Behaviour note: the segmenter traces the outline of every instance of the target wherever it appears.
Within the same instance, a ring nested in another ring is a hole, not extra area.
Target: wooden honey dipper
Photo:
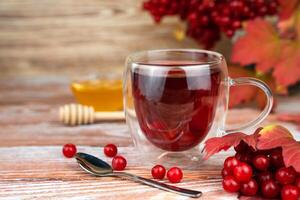
[[[123,112],[95,112],[93,107],[91,106],[87,106],[79,104],[66,104],[68,105],[61,106],[59,109],[59,118],[61,122],[67,125],[73,126],[78,125],[91,124],[95,122],[96,121],[116,121],[125,120],[125,117]]]

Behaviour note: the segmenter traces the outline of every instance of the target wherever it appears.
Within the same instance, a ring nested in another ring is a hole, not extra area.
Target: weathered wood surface
[[[88,126],[72,127],[66,127],[58,122],[57,109],[59,105],[74,101],[68,89],[68,83],[59,78],[53,79],[41,77],[32,79],[20,78],[9,81],[0,80],[0,173],[0,199],[121,199],[186,199],[186,198],[164,192],[131,182],[110,178],[96,178],[85,173],[78,167],[74,159],[65,159],[61,153],[61,145],[70,142],[77,144],[80,151],[94,154],[106,159],[102,153],[102,147],[106,144],[112,142],[120,146],[120,153],[126,156],[129,164],[128,171],[146,177],[150,177],[151,164],[141,160],[134,149],[128,130],[125,123],[102,123]],[[220,154],[202,165],[196,165],[191,168],[184,170],[184,181],[177,185],[195,189],[201,189],[204,193],[203,199],[236,199],[236,196],[224,192],[221,187],[220,170],[225,154]],[[229,112],[230,116],[228,120],[230,124],[248,121],[256,116],[259,111],[252,109],[237,109]],[[286,110],[287,104],[294,105],[299,104],[299,98],[292,98],[278,108]],[[274,116],[270,115],[264,124],[275,122]],[[294,126],[288,125],[292,130],[296,132]]]
[[[141,10],[142,0],[86,0],[82,1],[74,0],[53,0],[49,1],[31,0],[11,0],[7,1],[3,0],[0,3],[0,67],[1,71],[0,76],[4,76],[51,74],[56,75],[73,77],[79,74],[90,73],[101,73],[102,71],[121,70],[126,56],[130,53],[135,51],[148,49],[167,48],[200,48],[195,43],[188,39],[183,42],[176,41],[172,35],[175,29],[179,27],[177,18],[164,20],[163,26],[157,27],[149,15]]]

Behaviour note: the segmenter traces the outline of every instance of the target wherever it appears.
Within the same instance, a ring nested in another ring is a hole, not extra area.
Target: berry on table
[[[224,162],[224,169],[228,170],[230,173],[233,172],[234,168],[240,163],[238,159],[233,156],[229,157],[227,157]]]
[[[64,156],[68,158],[71,158],[76,154],[77,150],[76,146],[74,144],[68,143],[70,144],[65,144],[63,147],[62,151]]]
[[[170,182],[172,183],[176,183],[180,182],[183,176],[182,170],[180,168],[176,167],[173,167],[169,169],[167,173],[167,177]]]
[[[126,159],[122,156],[118,155],[119,156],[115,156],[112,160],[112,168],[115,170],[120,170],[118,171],[124,170],[127,164],[127,163]]]
[[[113,157],[116,156],[118,151],[116,145],[112,144],[107,144],[104,148],[104,154],[109,157]]]
[[[261,190],[263,197],[268,198],[272,198],[276,197],[279,193],[280,192],[280,188],[277,183],[273,180],[269,180],[262,183],[261,188]]]
[[[165,175],[166,171],[166,169],[161,165],[156,165],[152,168],[151,173],[154,179],[163,179]]]
[[[236,179],[241,182],[246,182],[250,181],[251,178],[253,173],[252,167],[248,164],[243,162],[240,162],[234,169],[233,174]]]
[[[281,190],[281,196],[282,200],[298,200],[300,196],[300,192],[298,187],[291,185],[285,185]]]
[[[270,164],[270,159],[265,155],[258,155],[254,157],[252,161],[252,163],[256,169],[264,171],[267,170]]]
[[[230,175],[228,176],[227,176],[223,179],[222,184],[225,191],[232,193],[238,192],[240,188],[240,184],[236,179],[236,178]]]
[[[255,179],[251,178],[253,179],[250,179],[250,181],[246,183],[242,183],[241,186],[240,190],[242,194],[246,195],[247,196],[253,196],[257,194],[258,189],[258,185]]]
[[[293,167],[283,167],[279,169],[276,172],[276,180],[280,182],[282,185],[291,184],[295,181],[296,177],[296,172]]]

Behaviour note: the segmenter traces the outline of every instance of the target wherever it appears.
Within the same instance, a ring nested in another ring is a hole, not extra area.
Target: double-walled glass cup
[[[154,50],[135,53],[129,56],[126,61],[126,68],[124,74],[123,88],[124,106],[127,123],[130,129],[131,135],[136,146],[144,157],[148,157],[160,158],[173,152],[179,152],[194,158],[200,157],[200,145],[208,138],[242,130],[250,127],[254,127],[264,120],[271,110],[273,101],[272,93],[266,84],[259,80],[246,77],[231,79],[228,75],[226,63],[224,58],[221,54],[210,51],[190,49],[168,49],[166,50]],[[253,85],[258,87],[266,93],[267,101],[266,106],[257,119],[242,125],[227,130],[225,124],[228,107],[229,91],[229,87],[238,85]]]

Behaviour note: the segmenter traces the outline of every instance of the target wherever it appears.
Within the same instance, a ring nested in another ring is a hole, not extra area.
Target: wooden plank
[[[170,199],[187,199],[187,198],[168,193],[129,181],[112,178],[99,178],[89,175],[81,170],[74,159],[63,158],[60,146],[56,147],[52,146],[36,147],[32,147],[5,147],[0,148],[1,153],[1,160],[6,160],[0,166],[0,198],[26,199],[26,198],[49,199],[54,198],[65,199],[69,198],[74,199],[96,199],[100,198],[109,199],[134,199],[144,197],[148,199],[159,199],[163,198]],[[193,170],[184,169],[184,182],[177,184],[178,186],[201,190],[205,193],[203,199],[217,199],[221,196],[227,199],[235,199],[235,195],[228,194],[222,191],[220,171],[224,156],[220,154],[213,159],[200,165],[196,165]],[[131,147],[119,148],[121,154],[127,158],[128,162],[127,172],[133,173],[144,177],[151,178],[150,170],[152,165],[147,160],[142,164],[135,150]],[[103,148],[95,147],[79,146],[78,149],[84,152],[93,154],[98,156],[109,162],[111,161],[102,154]]]
[[[179,21],[177,18],[165,20],[162,26],[158,27],[153,22],[148,13],[141,10],[142,0],[124,0],[120,1],[102,0],[87,0],[83,1],[69,0],[54,0],[50,1],[30,0],[22,1],[18,0],[0,1],[0,65],[1,71],[0,76],[33,75],[49,74],[65,76],[76,76],[86,73],[100,73],[104,71],[121,70],[124,64],[125,57],[131,52],[141,50],[163,48],[200,48],[194,42],[188,39],[183,42],[178,42],[172,36],[173,32],[179,25]]]

